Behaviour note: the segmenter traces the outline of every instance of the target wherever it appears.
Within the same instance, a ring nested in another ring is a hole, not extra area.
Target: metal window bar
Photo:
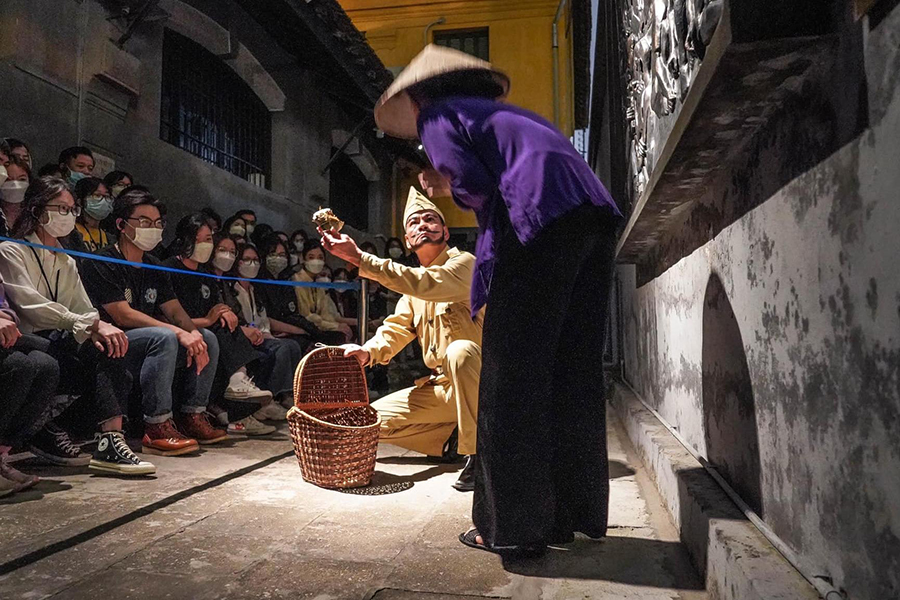
[[[487,61],[489,60],[489,28],[446,31],[438,31],[434,32],[434,43],[437,45],[448,47],[464,52],[481,59]]]
[[[268,110],[247,84],[216,57],[194,42],[167,29],[164,40],[162,90],[160,124],[160,138],[244,179],[249,179],[252,174],[261,173],[269,180],[271,134],[271,118]]]

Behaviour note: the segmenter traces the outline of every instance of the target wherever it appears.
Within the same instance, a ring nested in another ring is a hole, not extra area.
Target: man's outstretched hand
[[[368,365],[370,361],[370,356],[367,350],[363,349],[361,346],[354,344],[345,344],[340,346],[344,351],[344,356],[349,357],[351,356],[355,358],[359,361],[360,365],[364,367]]]
[[[355,266],[359,267],[362,252],[352,238],[345,234],[340,233],[334,230],[325,231],[317,227],[319,233],[322,237],[322,246],[329,252],[335,256]]]

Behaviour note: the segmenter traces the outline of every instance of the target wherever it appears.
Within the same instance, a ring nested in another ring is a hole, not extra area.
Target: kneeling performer
[[[473,491],[476,454],[477,404],[480,375],[483,310],[474,320],[471,316],[470,292],[475,256],[448,246],[449,234],[442,212],[427,198],[412,187],[404,213],[405,239],[423,266],[414,268],[361,251],[349,236],[332,231],[322,231],[324,247],[334,255],[359,267],[359,275],[403,295],[394,312],[363,346],[347,345],[345,355],[356,357],[362,365],[386,364],[415,338],[422,346],[425,365],[433,371],[431,376],[417,381],[415,387],[396,392],[372,404],[382,418],[380,439],[431,456],[453,455],[457,444],[459,454],[467,456],[466,465],[453,487],[461,491]]]

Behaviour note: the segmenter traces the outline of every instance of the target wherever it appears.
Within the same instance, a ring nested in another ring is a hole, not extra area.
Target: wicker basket
[[[294,382],[294,406],[288,412],[287,416],[294,448],[304,480],[326,488],[349,488],[369,485],[374,470],[379,434],[380,419],[377,412],[368,404],[368,392],[364,370],[354,357],[344,357],[342,348],[324,347],[311,351],[298,365]]]

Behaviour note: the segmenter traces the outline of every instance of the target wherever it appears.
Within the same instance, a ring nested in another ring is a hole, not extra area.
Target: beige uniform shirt
[[[376,281],[389,289],[403,294],[393,314],[387,317],[372,339],[363,346],[369,353],[373,364],[385,364],[416,337],[422,346],[425,366],[438,371],[446,355],[446,349],[455,340],[467,340],[480,345],[482,340],[483,310],[473,320],[471,316],[470,294],[475,258],[472,254],[448,247],[429,267],[412,268],[387,259],[381,259],[365,252],[360,263],[360,276]]]

